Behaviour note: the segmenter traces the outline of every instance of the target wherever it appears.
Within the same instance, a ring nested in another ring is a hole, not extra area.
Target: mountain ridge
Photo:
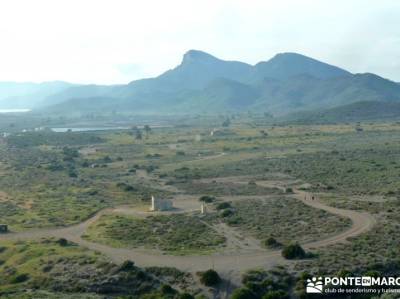
[[[306,111],[298,113],[294,113],[286,116],[283,121],[285,121],[309,124],[322,123],[352,122],[353,123],[362,121],[393,120],[399,119],[400,115],[400,102],[380,101],[359,101],[361,102],[356,102],[322,110]]]
[[[268,61],[261,61],[255,65],[256,70],[265,76],[280,79],[286,79],[296,75],[307,74],[319,78],[327,78],[345,76],[351,75],[351,73],[338,67],[328,64],[304,55],[292,52],[286,52],[282,53],[278,53]]]
[[[343,69],[297,53],[290,52],[280,53],[266,61],[262,61],[253,65],[238,61],[223,60],[201,50],[189,50],[183,56],[180,64],[156,77],[136,80],[127,84],[113,85],[72,85],[49,95],[44,99],[45,104],[41,105],[39,110],[60,114],[86,114],[95,111],[114,111],[124,113],[150,114],[177,113],[191,114],[202,113],[212,114],[235,113],[246,111],[267,112],[278,116],[300,111],[331,108],[362,101],[400,101],[400,84],[370,73],[360,74],[353,74]]]

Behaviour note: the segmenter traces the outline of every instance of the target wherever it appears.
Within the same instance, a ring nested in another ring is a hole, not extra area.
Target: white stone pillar
[[[151,198],[151,211],[155,211],[156,207],[155,206],[155,199],[153,195]]]

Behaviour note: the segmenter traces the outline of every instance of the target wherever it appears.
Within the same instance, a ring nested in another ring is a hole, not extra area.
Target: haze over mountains
[[[342,69],[296,53],[279,53],[270,60],[252,65],[237,61],[224,61],[202,51],[190,50],[183,57],[181,64],[155,78],[137,80],[125,85],[102,86],[98,85],[74,85],[62,82],[24,85],[0,83],[0,108],[5,106],[16,108],[30,108],[60,114],[71,115],[97,113],[108,111],[150,114],[179,113],[191,114],[206,113],[210,114],[221,113],[231,113],[249,111],[268,112],[278,116],[300,111],[313,110],[324,110],[360,102],[370,104],[357,104],[357,110],[366,107],[371,114],[371,102],[389,106],[400,101],[400,84],[369,73],[363,74],[354,74]]]
[[[63,91],[68,88],[75,85],[65,82],[59,81],[54,81],[52,82],[36,83],[26,82],[22,83],[12,82],[0,82],[0,108],[5,109],[10,109],[26,108],[30,109],[44,105],[49,104],[46,100],[47,97],[56,93]]]

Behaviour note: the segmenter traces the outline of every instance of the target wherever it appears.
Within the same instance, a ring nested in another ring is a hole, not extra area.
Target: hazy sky
[[[347,69],[352,72],[372,72],[400,82],[400,0],[379,0],[373,1],[359,0],[321,0],[317,1],[301,0],[286,1],[250,0],[200,0],[196,1],[184,0],[135,1],[129,0],[0,0],[0,81],[10,80],[26,81],[63,80],[82,83],[124,83],[138,78],[154,76],[180,63],[183,53],[190,49],[203,50],[223,59],[244,61],[253,64],[259,61],[268,59],[278,52],[298,52]]]

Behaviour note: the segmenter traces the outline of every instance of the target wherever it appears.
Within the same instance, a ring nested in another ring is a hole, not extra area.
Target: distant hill
[[[366,121],[385,120],[400,120],[400,102],[370,101],[362,101],[319,111],[310,111],[290,114],[284,119],[290,121],[304,123],[329,123],[352,122]]]
[[[258,100],[258,109],[262,109],[266,106],[269,105],[271,111],[278,115],[283,115],[289,112],[307,110],[328,108],[355,102],[364,101],[400,101],[400,86],[393,82],[372,74],[354,74],[356,75],[329,78],[325,79],[316,78],[308,75],[295,76],[285,80],[264,82],[260,85],[263,90],[262,94],[262,98]]]
[[[325,109],[362,101],[400,101],[400,85],[396,83],[373,74],[352,74],[345,70],[296,53],[281,53],[267,61],[258,63],[253,66],[242,62],[222,60],[202,51],[190,50],[183,57],[181,64],[157,77],[137,80],[125,85],[104,86],[96,85],[75,86],[65,89],[46,98],[47,109],[53,113],[89,113],[95,111],[107,111],[160,114],[167,113],[183,113],[187,114],[206,113],[213,114],[249,111],[268,112],[278,116],[298,111]]]
[[[153,80],[158,89],[165,91],[174,91],[177,89],[200,89],[205,87],[212,81],[218,78],[223,78],[242,82],[251,76],[254,68],[248,64],[236,61],[227,61],[221,60],[207,53],[195,50],[191,50],[184,54],[181,64],[175,68],[164,73]],[[135,81],[129,85],[135,87],[139,84]]]
[[[264,62],[260,62],[254,66],[257,79],[262,78],[271,78],[283,80],[300,75],[308,75],[316,78],[325,79],[346,76],[351,76],[351,73],[337,67],[330,65],[300,54],[294,53],[282,53],[277,55],[268,61]]]
[[[37,83],[25,82],[20,83],[18,82],[0,82],[0,109],[15,108],[35,108],[45,104],[46,100],[50,95],[62,92],[73,85],[69,83],[60,81],[55,81],[51,82]]]

